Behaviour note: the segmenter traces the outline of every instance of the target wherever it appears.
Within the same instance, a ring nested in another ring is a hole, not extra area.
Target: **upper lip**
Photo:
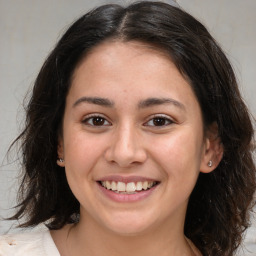
[[[109,175],[111,176],[106,176],[99,179],[97,180],[100,181],[111,181],[127,183],[132,182],[141,182],[146,181],[159,182],[156,179],[142,176],[129,176],[113,175]]]

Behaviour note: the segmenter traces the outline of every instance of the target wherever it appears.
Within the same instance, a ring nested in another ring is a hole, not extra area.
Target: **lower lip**
[[[98,183],[98,186],[102,193],[106,196],[112,200],[116,202],[133,202],[140,201],[150,196],[155,190],[158,185],[156,185],[153,187],[147,190],[142,191],[132,194],[123,194],[114,192],[103,187]]]

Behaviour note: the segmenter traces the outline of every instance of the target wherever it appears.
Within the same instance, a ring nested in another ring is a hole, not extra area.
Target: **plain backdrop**
[[[74,0],[0,0],[0,126],[0,216],[5,217],[10,215],[15,204],[15,198],[17,191],[17,176],[19,172],[19,164],[8,161],[6,154],[8,147],[20,130],[24,119],[23,99],[27,92],[32,86],[37,73],[46,57],[68,25],[85,12],[99,4],[108,3],[130,3],[134,1]],[[256,115],[256,88],[255,84],[256,78],[255,62],[256,58],[256,0],[177,0],[178,5],[199,19],[209,30],[223,48],[235,69],[242,93],[253,115]],[[255,252],[247,255],[256,255],[256,232],[253,224],[247,234],[245,241],[246,247]],[[5,233],[11,226],[12,222],[2,221],[0,223],[0,234]]]

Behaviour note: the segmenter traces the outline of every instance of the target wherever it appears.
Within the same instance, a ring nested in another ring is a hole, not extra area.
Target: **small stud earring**
[[[212,167],[213,162],[211,161],[213,160],[210,160],[207,165],[209,166],[207,167]]]
[[[65,159],[61,158],[56,159],[61,163],[65,162],[64,161],[64,160]]]

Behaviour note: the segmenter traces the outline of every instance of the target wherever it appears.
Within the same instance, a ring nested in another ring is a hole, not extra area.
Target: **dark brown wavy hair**
[[[24,175],[20,189],[17,213],[10,219],[17,219],[26,218],[21,226],[25,227],[34,226],[40,223],[46,223],[50,229],[59,229],[67,223],[79,221],[79,203],[72,193],[68,185],[64,171],[56,164],[57,154],[57,140],[60,133],[65,106],[65,100],[71,84],[72,76],[77,65],[93,48],[107,40],[114,40],[126,42],[134,40],[153,45],[168,54],[180,72],[189,83],[194,91],[202,110],[205,127],[215,122],[218,124],[220,138],[224,148],[224,156],[218,167],[212,172],[208,174],[200,173],[197,183],[191,195],[188,206],[184,230],[185,234],[199,249],[203,255],[222,256],[232,256],[241,242],[243,231],[249,226],[249,213],[254,204],[253,197],[256,187],[255,180],[255,166],[253,160],[253,133],[252,120],[241,97],[233,70],[226,56],[204,26],[194,18],[179,8],[160,2],[150,2],[146,1],[132,4],[127,7],[116,5],[104,5],[86,14],[74,22],[59,41],[44,63],[34,85],[32,95],[26,109],[26,121],[25,128],[15,142],[20,142]]]

